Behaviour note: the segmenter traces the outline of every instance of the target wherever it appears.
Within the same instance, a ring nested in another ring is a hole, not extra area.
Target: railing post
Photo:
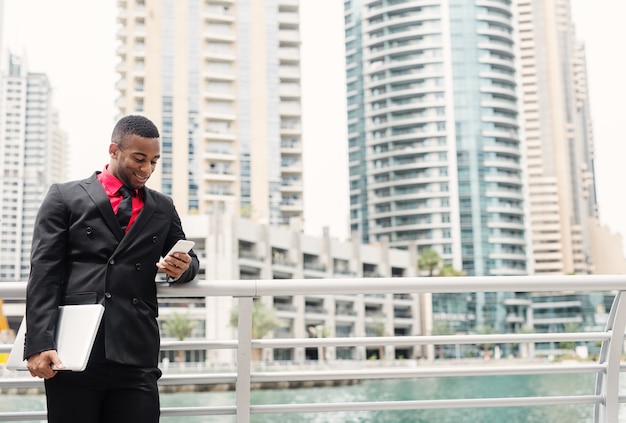
[[[616,295],[612,304],[608,321],[607,320],[606,331],[611,333],[611,337],[609,341],[604,341],[602,345],[599,360],[599,364],[606,364],[606,368],[605,373],[598,373],[596,384],[596,394],[604,396],[604,403],[595,407],[594,423],[610,423],[618,421],[619,409],[619,394],[620,362],[624,339],[624,333],[626,329],[626,299],[624,298],[623,291],[619,291]]]
[[[253,297],[239,297],[238,316],[238,332],[237,367],[236,396],[236,423],[250,423],[250,409],[251,357],[252,316],[253,301]]]

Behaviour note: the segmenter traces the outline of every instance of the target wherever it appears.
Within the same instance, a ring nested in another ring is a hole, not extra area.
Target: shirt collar
[[[106,192],[109,197],[117,195],[119,190],[123,184],[122,182],[108,171],[108,165],[106,165],[100,175],[101,176],[100,180]]]

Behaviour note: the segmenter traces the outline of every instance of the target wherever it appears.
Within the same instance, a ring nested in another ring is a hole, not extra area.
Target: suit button
[[[115,260],[114,259],[110,259],[109,264],[113,265],[114,263],[115,265]]]
[[[158,238],[156,237],[158,236],[153,236],[152,238],[152,242],[155,243],[156,243]]]
[[[133,304],[138,304],[139,302],[140,301],[136,298],[133,298],[132,301]]]
[[[104,294],[107,299],[110,299],[112,296],[112,294],[108,292],[107,292]]]
[[[141,263],[136,263],[136,264],[135,266],[137,271],[141,270]]]

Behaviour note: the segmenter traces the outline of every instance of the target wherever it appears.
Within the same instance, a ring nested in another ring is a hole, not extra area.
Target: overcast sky
[[[114,118],[116,46],[116,0],[4,0],[4,41],[15,50],[27,52],[30,71],[47,73],[54,88],[55,104],[60,112],[61,127],[68,132],[72,158],[71,178],[83,178],[108,162],[107,149]],[[342,239],[346,237],[348,226],[348,189],[343,42],[343,0],[301,0],[301,13],[305,202],[305,232],[320,236],[323,226],[329,226],[332,235]],[[626,59],[618,41],[626,40],[623,18],[626,14],[626,0],[571,0],[578,37],[586,43],[592,115],[596,149],[596,181],[602,222],[626,237],[626,197],[619,189],[626,183],[626,136],[621,124],[625,108],[621,102],[626,98],[626,81],[623,75]]]

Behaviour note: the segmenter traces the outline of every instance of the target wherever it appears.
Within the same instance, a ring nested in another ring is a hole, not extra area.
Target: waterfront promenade
[[[482,358],[445,359],[432,361],[424,360],[365,360],[361,361],[345,360],[339,360],[320,362],[297,363],[289,362],[251,362],[251,372],[318,372],[341,371],[381,370],[393,368],[400,371],[404,368],[408,371],[417,369],[423,371],[459,367],[464,368],[511,366],[525,366],[548,364],[555,360],[544,357],[532,359],[507,358],[486,360]],[[162,384],[158,387],[161,393],[223,392],[236,390],[236,383],[216,383],[208,379],[193,382],[193,375],[204,375],[230,373],[237,372],[235,367],[215,367],[203,363],[165,364],[161,363],[160,367],[165,378],[172,377],[176,378],[189,376],[191,384]],[[349,379],[264,381],[266,382],[251,383],[250,389],[254,391],[261,390],[285,390],[311,388],[340,387],[363,383],[360,378]],[[29,380],[28,372],[22,371],[9,371],[0,364],[0,381],[4,380],[19,379],[34,383],[26,383],[19,387],[0,387],[0,395],[40,395],[44,392],[42,383],[36,379]],[[558,358],[559,363],[567,365],[582,362],[573,358]]]
[[[434,400],[448,398],[466,398],[470,397],[487,398],[505,394],[523,396],[549,396],[564,392],[570,395],[587,395],[593,391],[593,375],[577,375],[565,374],[548,376],[472,377],[436,379],[379,380],[362,382],[352,385],[329,387],[303,387],[296,389],[283,388],[254,390],[251,397],[252,404],[258,405],[282,402],[292,404],[301,402],[305,399],[323,402],[363,402],[379,400],[404,400],[415,398]],[[348,412],[259,415],[252,416],[251,421],[256,423],[275,422],[288,423],[371,422],[382,423],[425,422],[450,423],[467,422],[514,423],[543,422],[586,423],[592,421],[593,407],[584,404],[577,406],[518,407],[475,409],[359,411]],[[215,406],[234,402],[235,392],[229,391],[218,391],[161,393],[161,401],[164,408]],[[44,395],[14,395],[3,393],[0,397],[0,412],[12,411],[45,410]],[[162,423],[235,423],[235,416],[196,416],[180,417],[172,416],[162,418]],[[626,417],[626,413],[620,409],[620,420]]]
[[[626,276],[557,276],[548,278],[528,277],[377,278],[313,280],[266,280],[202,281],[186,286],[159,289],[159,296],[166,298],[190,298],[220,296],[234,296],[238,297],[238,315],[237,340],[201,340],[173,342],[161,347],[168,350],[195,349],[231,349],[237,363],[235,372],[228,371],[194,374],[173,374],[168,371],[160,381],[161,386],[212,384],[234,384],[235,391],[206,393],[210,395],[219,394],[231,399],[216,405],[191,405],[187,402],[179,406],[169,406],[163,403],[162,414],[164,418],[175,418],[228,416],[238,423],[255,422],[267,417],[280,421],[277,416],[333,415],[337,413],[422,412],[429,410],[478,410],[520,408],[531,410],[548,410],[558,406],[573,409],[583,407],[591,413],[588,421],[608,423],[619,421],[620,404],[623,400],[620,383],[621,361],[626,323],[626,308],[620,290],[626,286]],[[263,296],[298,295],[373,294],[384,292],[393,294],[435,292],[466,292],[470,286],[473,291],[492,292],[548,291],[615,292],[615,301],[610,311],[605,330],[595,332],[443,335],[257,339],[251,337],[253,298]],[[474,345],[520,344],[564,341],[601,343],[600,353],[594,361],[574,362],[508,362],[496,360],[463,364],[450,362],[424,366],[413,360],[405,360],[406,366],[400,367],[393,365],[403,360],[376,360],[377,367],[369,367],[369,360],[356,361],[361,367],[350,369],[332,367],[308,370],[295,367],[283,370],[256,367],[256,363],[250,360],[253,349],[298,348],[331,348],[362,346],[373,348],[393,346]],[[582,392],[570,390],[572,383],[558,383],[565,391],[554,393],[547,391],[528,396],[516,390],[517,383],[508,383],[480,398],[475,388],[465,386],[463,396],[455,397],[445,390],[443,398],[423,398],[423,387],[434,386],[461,379],[480,380],[479,385],[492,386],[495,380],[513,381],[522,376],[528,378],[540,377],[557,378],[566,375],[578,375]],[[376,385],[384,381],[394,381],[402,386],[410,381],[416,381],[413,388],[399,389],[405,395],[398,399],[386,398],[383,390],[363,401],[345,400],[338,394],[332,397],[299,395],[309,389],[320,389],[338,392]],[[338,387],[287,389],[253,389],[260,384],[270,383],[335,381],[358,380],[359,383]],[[38,420],[44,413],[31,408],[26,412],[0,412],[0,421]],[[24,295],[25,283],[0,283],[0,297],[21,299]],[[41,383],[28,378],[1,378],[0,388],[31,388]],[[287,403],[285,394],[274,398],[274,402],[256,403],[257,395],[267,392],[296,393]],[[189,394],[197,399],[205,393],[195,392]],[[164,399],[181,393],[163,393]]]

